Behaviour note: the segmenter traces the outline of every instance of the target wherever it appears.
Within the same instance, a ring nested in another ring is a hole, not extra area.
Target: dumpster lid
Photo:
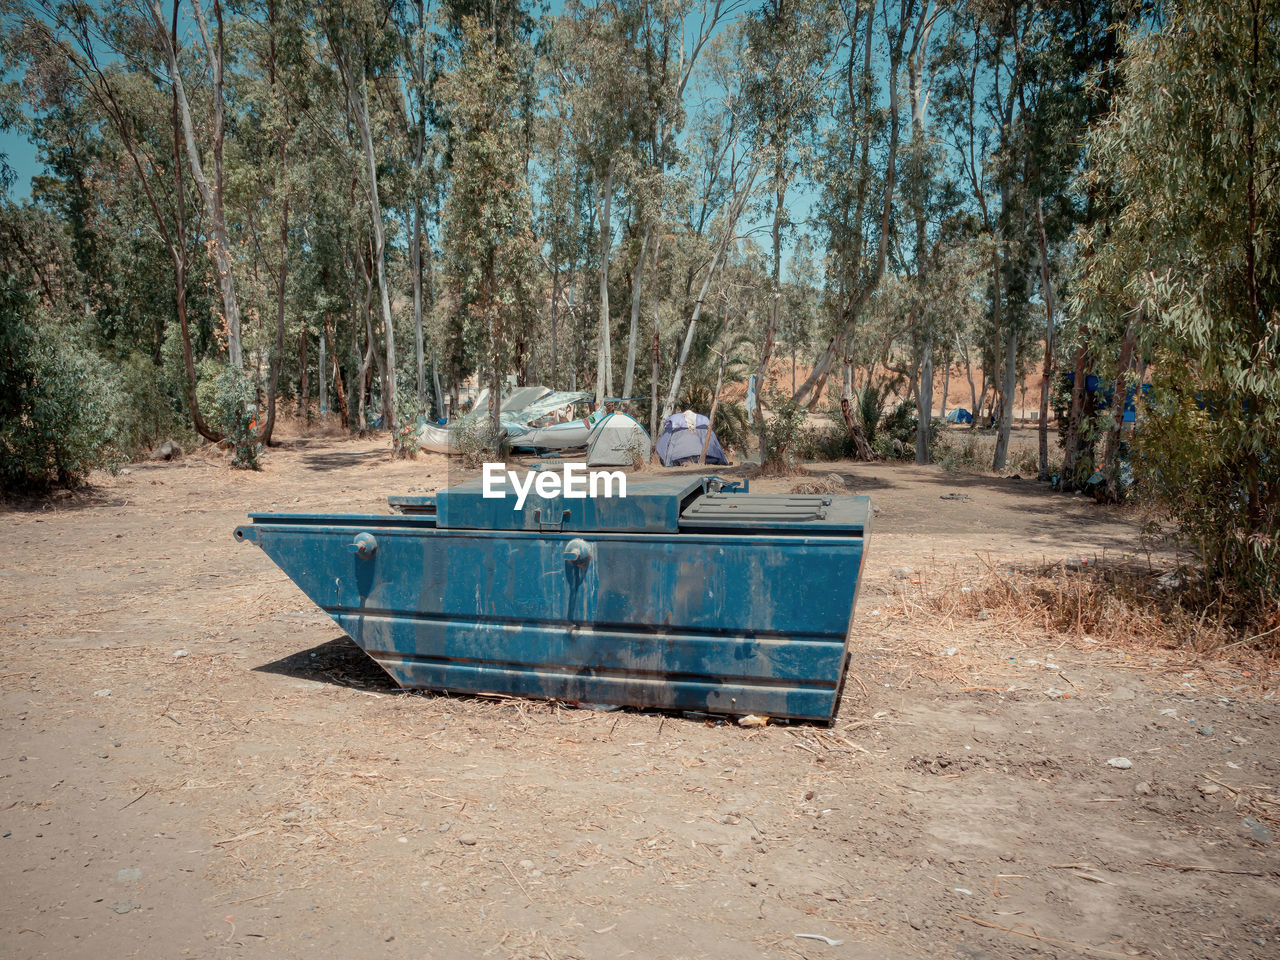
[[[712,490],[692,502],[682,511],[679,527],[682,532],[757,533],[764,534],[781,532],[817,535],[862,535],[867,527],[870,505],[868,497],[786,494],[742,494]]]
[[[589,532],[708,533],[729,535],[776,534],[862,536],[868,523],[869,500],[865,497],[783,494],[753,494],[714,476],[684,476],[628,482],[624,498],[616,478],[606,496],[604,486],[596,488],[599,495],[582,497],[540,496],[536,491],[536,472],[520,510],[516,508],[519,497],[508,475],[490,485],[488,497],[481,478],[428,495],[389,496],[390,506],[404,514],[433,518],[440,528],[488,530],[523,530],[545,532]],[[523,490],[530,481],[528,475],[517,478]]]
[[[616,474],[608,484],[599,479],[593,495],[571,496],[558,494],[561,476],[551,471],[533,471],[517,478],[520,486],[528,491],[518,509],[520,499],[510,476],[504,472],[499,482],[490,483],[487,497],[483,477],[439,491],[434,498],[434,508],[439,528],[494,530],[567,531],[582,532],[605,531],[678,532],[681,509],[720,481],[713,478],[683,476],[649,481],[627,482],[622,497],[621,474]],[[406,512],[427,513],[432,508],[426,498],[414,498],[412,503],[403,502],[411,498],[397,498],[401,502],[392,504]],[[544,480],[544,489],[558,491],[548,496],[539,495],[536,485],[544,476],[555,480]],[[577,486],[588,492],[593,490],[585,475],[579,475]]]

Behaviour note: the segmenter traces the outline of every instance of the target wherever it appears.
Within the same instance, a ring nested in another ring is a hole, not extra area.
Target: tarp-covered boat
[[[591,393],[555,391],[543,386],[531,386],[516,389],[499,402],[500,420],[504,428],[512,435],[525,433],[530,429],[527,425],[558,410],[565,409],[591,398]],[[462,430],[471,424],[479,424],[489,415],[488,404],[489,391],[485,388],[478,396],[471,410],[447,425],[420,422],[416,430],[418,445],[425,451],[450,455],[458,453],[458,441]]]
[[[583,702],[830,720],[838,704],[846,656],[846,639],[860,578],[869,521],[868,498],[753,494],[711,478],[679,478],[630,484],[624,497],[599,495],[576,499],[540,496],[531,488],[520,510],[510,481],[496,498],[486,497],[479,479],[429,496],[392,498],[400,515],[319,515],[255,514],[234,535],[257,545],[402,686],[472,693],[500,693]]]

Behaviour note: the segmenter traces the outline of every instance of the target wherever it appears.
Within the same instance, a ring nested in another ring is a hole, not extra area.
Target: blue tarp
[[[1115,389],[1113,382],[1101,378],[1094,374],[1087,374],[1085,382],[1086,392],[1096,395],[1094,401],[1096,409],[1108,409],[1114,397]],[[1134,423],[1136,419],[1136,408],[1137,386],[1131,383],[1126,390],[1123,422]],[[1141,388],[1143,399],[1149,398],[1151,393],[1151,384],[1143,384]],[[1068,385],[1074,385],[1074,372],[1068,372],[1063,375]]]
[[[707,445],[707,464],[728,464],[721,445],[706,416],[686,411],[673,414],[664,421],[656,446],[659,458],[665,466],[679,465],[698,461],[701,456],[704,443],[710,430],[710,441]]]

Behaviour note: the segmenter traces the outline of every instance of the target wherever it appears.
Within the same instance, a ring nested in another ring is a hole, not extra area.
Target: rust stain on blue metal
[[[391,500],[404,513],[384,516],[256,514],[234,534],[257,545],[403,687],[533,696],[571,701],[824,720],[834,716],[845,666],[847,637],[865,553],[869,514],[867,498],[753,494],[705,477],[631,483],[625,498],[549,499],[530,495],[522,510],[512,510],[513,499],[484,499],[478,481],[424,497]]]

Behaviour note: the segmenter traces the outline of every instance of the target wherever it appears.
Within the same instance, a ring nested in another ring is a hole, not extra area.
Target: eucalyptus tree
[[[226,134],[224,84],[224,72],[226,57],[224,16],[221,0],[213,0],[213,30],[199,0],[190,0],[191,14],[197,24],[205,56],[202,66],[202,85],[207,84],[209,99],[209,135],[208,154],[212,168],[212,180],[206,172],[190,101],[180,68],[177,25],[180,15],[180,0],[174,0],[172,19],[167,19],[159,0],[146,0],[154,29],[164,54],[182,128],[190,171],[197,186],[209,219],[227,335],[228,361],[235,371],[243,367],[240,308],[236,292],[234,266],[224,200],[226,194],[224,152]]]
[[[1106,467],[1107,485],[1119,485],[1116,457],[1125,392],[1134,382],[1128,364],[1140,353],[1151,357],[1152,396],[1140,405],[1144,423],[1137,435],[1137,476],[1170,510],[1208,574],[1205,602],[1236,609],[1273,638],[1280,591],[1280,294],[1280,82],[1280,21],[1265,0],[1243,0],[1225,6],[1200,0],[1168,0],[1154,29],[1128,27],[1120,33],[1119,80],[1108,117],[1090,130],[1084,190],[1112,198],[1106,216],[1077,234],[1082,253],[1074,272],[1069,310],[1081,338],[1122,345],[1103,371],[1115,378]]]
[[[539,127],[538,141],[541,175],[534,212],[536,231],[542,242],[542,260],[550,281],[546,312],[549,340],[549,382],[552,387],[576,386],[577,369],[574,361],[578,345],[572,334],[576,324],[574,315],[582,300],[578,292],[579,267],[586,264],[590,256],[591,239],[589,235],[590,201],[580,166],[576,163],[564,118],[564,101],[553,97]]]
[[[917,10],[917,0],[881,0],[869,3],[840,0],[841,35],[837,55],[838,83],[821,145],[819,223],[827,238],[828,290],[833,302],[832,332],[804,382],[793,392],[792,403],[812,409],[838,358],[843,360],[842,413],[861,459],[874,457],[853,407],[851,362],[844,358],[844,351],[885,271],[897,177],[900,130],[900,74],[908,34]],[[887,62],[877,70],[877,49]],[[883,92],[876,78],[883,77]]]
[[[914,243],[910,256],[916,290],[912,305],[914,358],[913,367],[918,373],[915,462],[929,463],[933,404],[935,339],[945,339],[945,332],[936,329],[935,302],[928,294],[931,264],[943,242],[936,237],[941,227],[938,218],[947,216],[954,202],[950,188],[940,175],[943,163],[937,137],[927,130],[927,117],[935,79],[941,62],[951,54],[951,41],[955,34],[955,20],[946,18],[951,29],[942,35],[934,32],[951,5],[944,0],[939,4],[926,0],[920,5],[912,24],[910,43],[906,58],[908,82],[907,95],[911,120],[911,136],[904,179],[904,189],[910,210]]]
[[[229,82],[239,109],[237,119],[242,135],[236,140],[237,168],[233,173],[228,199],[254,254],[254,273],[260,261],[269,278],[270,293],[259,312],[275,317],[268,348],[269,370],[265,379],[266,410],[260,440],[269,445],[276,420],[277,396],[284,357],[290,268],[298,249],[292,237],[290,216],[294,213],[297,169],[308,170],[307,157],[295,158],[295,152],[305,152],[305,140],[314,133],[311,122],[295,104],[309,100],[305,85],[310,78],[310,63],[306,57],[305,12],[289,0],[249,0],[235,26],[241,69]]]
[[[821,265],[816,258],[813,238],[807,233],[802,233],[796,241],[787,268],[788,277],[782,289],[782,308],[779,320],[778,337],[779,345],[785,345],[791,356],[791,392],[795,393],[799,351],[808,352],[818,331],[823,309],[823,297]]]
[[[398,452],[400,448],[397,416],[396,341],[387,267],[386,225],[379,179],[379,161],[374,142],[373,111],[370,88],[394,61],[399,45],[379,0],[361,0],[354,3],[323,2],[316,12],[326,41],[321,55],[335,67],[344,106],[357,135],[358,147],[363,161],[362,184],[369,215],[375,283],[379,294],[385,346],[385,362],[380,370],[384,423],[391,432],[393,449]]]
[[[644,92],[643,107],[637,115],[637,167],[631,178],[631,192],[640,224],[641,241],[632,277],[631,308],[623,395],[629,397],[633,388],[638,348],[641,309],[646,274],[655,292],[663,237],[667,231],[677,188],[673,183],[670,168],[679,157],[679,144],[689,115],[686,100],[698,65],[722,28],[742,8],[744,0],[633,0],[639,15],[638,46]]]
[[[782,256],[784,237],[793,227],[787,205],[788,192],[809,165],[809,154],[828,95],[828,70],[836,42],[837,4],[831,0],[818,0],[802,3],[792,0],[769,0],[746,21],[747,61],[745,67],[744,104],[747,115],[747,133],[768,176],[766,208],[770,216],[770,306],[764,330],[756,376],[761,404],[757,424],[763,450],[766,422],[762,405],[777,333],[782,296]]]
[[[611,327],[609,288],[614,194],[617,181],[633,171],[637,108],[643,103],[636,41],[638,22],[635,11],[614,0],[600,0],[593,5],[571,0],[556,20],[553,39],[557,93],[563,98],[566,119],[580,163],[589,171],[598,228],[597,274],[599,322],[597,336],[596,405],[599,409],[613,390]]]
[[[155,21],[153,8],[121,8],[102,14],[85,5],[36,1],[10,4],[3,12],[7,57],[24,65],[33,107],[42,118],[68,121],[63,138],[74,151],[82,148],[98,123],[111,131],[120,151],[121,165],[132,172],[148,228],[158,237],[174,268],[174,312],[179,323],[187,408],[196,431],[210,440],[222,440],[221,429],[205,420],[199,404],[188,307],[188,284],[192,264],[200,259],[203,246],[186,199],[188,168],[183,165],[185,124],[182,119],[182,89],[168,52],[178,50],[178,7],[176,2],[169,23]],[[109,186],[103,179],[91,186],[68,167],[72,191],[81,194],[72,217],[73,229],[90,207],[110,202]],[[118,283],[121,271],[104,259],[99,263],[111,273],[97,278],[99,284]],[[219,269],[220,288],[234,300],[233,277]],[[73,234],[79,247],[91,256],[92,243],[83,229]],[[155,80],[165,62],[171,70],[163,86]],[[186,139],[186,154],[189,158],[193,140]],[[238,350],[238,322],[234,342]]]
[[[490,440],[495,443],[500,434],[499,418],[502,377],[518,363],[518,334],[533,315],[531,299],[536,254],[526,168],[519,147],[520,87],[516,54],[506,45],[495,42],[492,30],[475,17],[463,19],[463,44],[457,68],[441,82],[441,96],[451,115],[454,157],[445,218],[446,275],[453,301],[473,339],[484,344],[490,393]]]
[[[400,106],[409,143],[405,197],[409,209],[409,240],[408,249],[413,301],[413,321],[417,404],[425,409],[427,401],[426,362],[424,315],[430,312],[433,302],[433,262],[426,207],[436,206],[442,172],[438,168],[442,147],[435,104],[434,84],[440,66],[436,47],[439,39],[431,28],[432,10],[428,0],[412,0],[395,8],[403,45],[400,56],[403,67]],[[443,403],[436,364],[432,359],[432,388],[437,411],[442,413]]]
[[[990,334],[987,344],[990,366],[983,364],[991,382],[999,372],[996,396],[998,427],[992,467],[1000,471],[1007,463],[1020,351],[1027,338],[1035,245],[1031,230],[1032,218],[1017,137],[1025,110],[1031,48],[1041,21],[1035,0],[1005,0],[989,5],[964,7],[964,29],[968,36],[968,50],[953,60],[946,114],[963,180],[967,181],[982,231],[989,239],[989,278]]]
[[[658,409],[663,420],[672,413],[680,396],[684,371],[697,338],[700,319],[719,272],[726,265],[739,240],[739,225],[755,193],[763,161],[745,134],[747,106],[742,90],[747,75],[741,67],[746,57],[746,34],[741,28],[731,28],[711,45],[706,83],[716,91],[693,127],[685,152],[687,168],[674,192],[680,199],[684,215],[681,227],[685,248],[680,308],[690,310],[680,339],[681,345],[661,408],[657,407],[657,375],[652,388],[652,422],[656,430]],[[658,368],[656,351],[658,314],[655,310],[655,372]],[[697,296],[686,306],[700,274]]]

